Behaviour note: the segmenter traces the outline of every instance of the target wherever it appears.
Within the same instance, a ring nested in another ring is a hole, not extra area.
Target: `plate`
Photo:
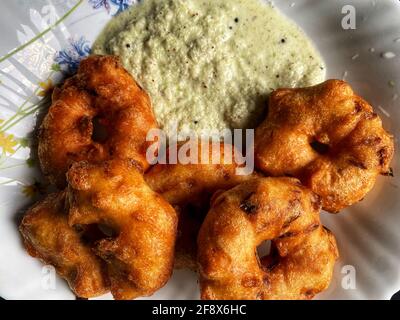
[[[17,228],[18,222],[25,209],[36,200],[47,187],[43,181],[37,167],[32,136],[37,120],[48,103],[43,97],[50,88],[66,75],[74,71],[80,59],[89,54],[91,45],[102,28],[112,17],[137,2],[132,0],[83,0],[79,1],[49,0],[18,0],[5,2],[0,13],[0,25],[2,32],[0,47],[0,270],[0,295],[7,299],[75,299],[65,282],[54,275],[54,271],[32,258],[24,251]],[[400,289],[399,267],[400,263],[400,176],[398,139],[400,132],[400,19],[400,2],[392,0],[325,1],[303,0],[281,0],[274,3],[278,8],[302,27],[315,43],[325,60],[328,68],[328,77],[348,80],[356,91],[374,105],[378,114],[382,117],[385,127],[395,135],[396,154],[392,164],[395,178],[380,177],[373,191],[360,203],[337,215],[322,214],[323,221],[336,235],[341,256],[335,268],[334,278],[328,290],[317,296],[317,299],[388,299]],[[184,270],[174,272],[173,277],[166,286],[148,299],[199,299],[196,274]],[[346,18],[354,11],[356,19],[355,29],[346,29]],[[109,294],[99,299],[110,299]]]

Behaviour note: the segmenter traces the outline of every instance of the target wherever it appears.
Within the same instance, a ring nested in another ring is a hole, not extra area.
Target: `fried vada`
[[[111,292],[116,299],[131,299],[143,296],[149,296],[166,284],[171,275],[173,268],[177,221],[177,216],[172,206],[159,195],[151,190],[144,180],[142,173],[135,162],[127,160],[115,159],[98,164],[91,164],[83,162],[73,164],[67,175],[69,184],[68,189],[68,197],[70,206],[69,221],[70,225],[100,225],[103,229],[107,228],[108,234],[94,243],[93,249],[97,255],[107,262],[111,286]]]
[[[153,190],[163,196],[176,210],[179,216],[178,231],[178,236],[176,245],[175,264],[175,268],[187,268],[193,270],[197,270],[197,238],[198,232],[208,210],[211,197],[216,191],[229,189],[243,182],[255,177],[255,174],[247,175],[239,175],[237,169],[242,166],[235,164],[234,153],[238,151],[232,145],[216,142],[205,142],[200,140],[195,142],[193,147],[198,151],[196,157],[198,165],[193,163],[185,164],[180,163],[174,164],[158,164],[151,168],[145,175],[145,180]],[[184,146],[180,145],[178,151]]]
[[[109,281],[105,263],[92,252],[90,243],[86,242],[82,236],[81,232],[70,227],[68,223],[68,212],[66,208],[66,196],[65,192],[51,194],[28,210],[21,223],[19,229],[23,237],[25,246],[29,254],[33,257],[39,258],[43,263],[53,265],[57,273],[68,282],[71,289],[78,297],[85,298],[92,298],[103,294],[109,291]]]
[[[121,65],[117,57],[111,56],[97,56],[93,55],[81,61],[77,74],[71,78],[67,79],[63,86],[53,92],[52,104],[39,129],[39,140],[38,153],[42,170],[49,181],[62,189],[66,186],[66,172],[72,163],[81,161],[98,162],[114,158],[127,159],[134,159],[145,171],[149,166],[146,159],[146,150],[152,143],[146,141],[146,136],[149,130],[157,128],[157,124],[148,95],[135,81],[132,77]]]
[[[200,230],[198,238],[198,252],[201,298],[205,299],[250,300],[309,299],[329,286],[338,252],[335,239],[331,232],[322,226],[319,217],[321,206],[320,197],[301,185],[296,178],[257,178],[239,185],[213,197],[211,207]],[[271,240],[274,251],[265,257],[258,257],[257,246],[267,240]]]
[[[353,92],[352,88],[344,81],[330,80],[314,87],[295,89],[278,89],[270,95],[268,115],[264,122],[256,129],[255,140],[255,159],[256,167],[267,175],[278,176],[292,176],[300,179],[303,184],[321,196],[324,210],[335,213],[363,199],[374,186],[377,176],[390,174],[390,163],[393,157],[394,149],[393,136],[386,132],[379,117],[368,103]]]

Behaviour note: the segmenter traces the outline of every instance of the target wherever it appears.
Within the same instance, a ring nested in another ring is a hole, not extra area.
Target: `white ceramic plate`
[[[341,256],[335,268],[334,279],[329,289],[317,297],[321,299],[388,299],[400,289],[400,179],[398,136],[400,132],[400,72],[400,39],[400,3],[395,0],[322,1],[308,0],[278,0],[275,5],[302,27],[314,41],[326,60],[329,78],[346,78],[360,94],[373,104],[382,118],[386,128],[396,136],[396,154],[393,164],[395,178],[380,177],[374,189],[364,201],[337,215],[323,214],[323,220],[337,237]],[[49,275],[40,262],[30,257],[23,249],[17,227],[17,222],[23,210],[37,198],[37,192],[42,187],[40,173],[30,159],[29,137],[35,126],[37,111],[40,107],[38,93],[50,83],[40,83],[50,78],[55,83],[66,73],[73,70],[80,57],[87,55],[91,44],[107,21],[120,10],[137,1],[127,0],[34,0],[16,0],[2,3],[0,15],[0,58],[0,76],[0,119],[7,121],[0,123],[0,227],[0,295],[7,299],[73,299],[74,297],[63,280],[57,278],[55,287],[46,285]],[[195,274],[188,271],[176,271],[167,286],[151,297],[159,299],[197,299],[199,296]],[[357,23],[355,30],[344,30],[341,25],[344,5],[352,5],[356,9]],[[381,56],[388,52],[395,53],[395,57],[387,60]],[[33,194],[33,199],[25,194]],[[36,36],[44,32],[41,38]],[[11,55],[4,55],[14,50]],[[46,30],[56,24],[50,31]]]

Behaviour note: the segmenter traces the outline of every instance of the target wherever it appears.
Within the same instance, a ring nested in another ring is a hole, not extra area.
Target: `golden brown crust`
[[[148,95],[142,90],[132,77],[120,64],[118,58],[111,56],[90,56],[81,62],[77,75],[67,80],[62,87],[53,93],[53,102],[40,128],[39,135],[39,147],[38,152],[43,173],[48,177],[49,181],[63,189],[66,185],[65,175],[70,165],[74,162],[86,160],[92,162],[98,162],[113,158],[132,159],[136,160],[145,171],[149,166],[146,159],[146,151],[150,144],[146,140],[146,136],[149,130],[157,126]],[[94,119],[103,126],[108,136],[102,141],[94,141],[92,137],[94,128]]]
[[[97,254],[108,263],[108,267],[111,284],[111,292],[116,299],[132,299],[137,297],[150,295],[166,284],[172,273],[174,257],[174,246],[176,238],[177,219],[176,212],[163,198],[151,190],[145,182],[141,172],[136,168],[136,163],[126,160],[111,160],[98,165],[82,162],[74,164],[67,174],[69,184],[68,193],[70,208],[69,224],[74,225],[78,224],[82,225],[101,224],[113,229],[113,234],[96,242],[94,248]]]
[[[193,270],[197,270],[197,234],[208,210],[211,197],[216,191],[229,189],[237,185],[254,177],[256,175],[238,175],[236,171],[240,166],[225,159],[225,151],[229,153],[233,154],[234,150],[231,145],[221,143],[211,142],[206,144],[208,149],[204,149],[204,154],[208,154],[208,162],[201,164],[158,164],[151,168],[145,175],[146,181],[153,190],[163,196],[169,203],[175,207],[179,215],[178,232],[178,236],[176,245],[175,264],[175,268],[188,268]],[[200,163],[201,156],[203,151],[201,141],[197,141],[195,145],[198,152],[198,162]],[[213,165],[212,159],[216,160]]]
[[[334,265],[338,255],[335,239],[321,224],[319,218],[320,198],[309,190],[301,186],[298,180],[290,178],[259,178],[244,183],[215,197],[210,210],[200,230],[198,238],[198,255],[200,270],[201,299],[310,299],[317,293],[327,288],[331,280]],[[271,240],[275,251],[269,256],[260,260],[256,252],[257,246],[266,240]]]
[[[75,230],[69,226],[67,213],[65,209],[65,191],[57,194],[51,194],[44,200],[38,203],[29,210],[21,222],[19,229],[24,239],[24,243],[27,250],[30,255],[38,258],[46,264],[50,264],[54,266],[58,274],[66,280],[71,288],[78,297],[87,298],[95,297],[103,294],[109,291],[109,282],[105,263],[94,254],[89,245],[82,240],[80,234]]]
[[[360,97],[356,95],[347,83],[337,80],[331,80],[313,87],[297,89],[279,89],[272,93],[269,102],[269,113],[267,118],[256,130],[255,153],[256,167],[267,174],[274,176],[282,176],[287,175],[297,177],[307,186],[322,197],[324,209],[331,212],[336,212],[361,200],[372,188],[379,174],[388,174],[390,170],[389,166],[394,152],[394,146],[393,137],[384,130],[380,119],[373,111],[372,107]]]

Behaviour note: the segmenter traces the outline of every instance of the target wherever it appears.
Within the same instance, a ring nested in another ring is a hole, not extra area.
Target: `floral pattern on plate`
[[[55,57],[55,61],[60,67],[60,69],[69,75],[73,74],[77,71],[80,61],[84,58],[90,54],[91,50],[90,43],[82,36],[77,39],[70,38],[68,47],[58,52]]]
[[[116,12],[112,15],[114,15],[118,14],[124,11],[135,2],[139,2],[141,1],[129,0],[88,0],[94,9],[104,8],[110,15],[112,10],[112,6],[117,7],[117,8]]]

